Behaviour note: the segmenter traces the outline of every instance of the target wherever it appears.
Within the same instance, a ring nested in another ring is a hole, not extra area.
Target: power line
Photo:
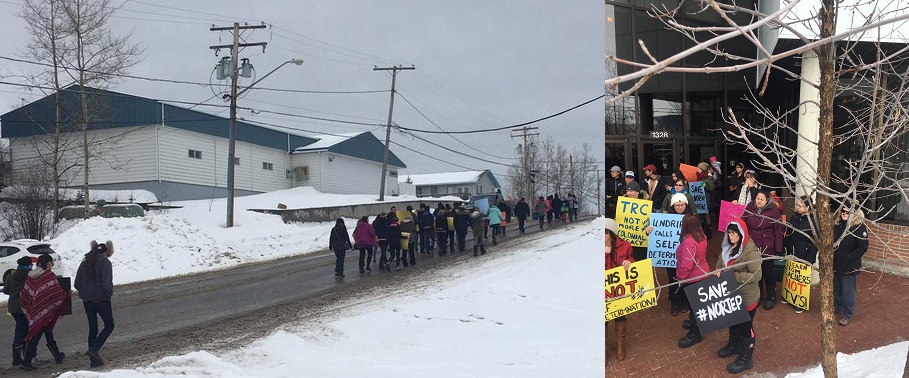
[[[604,94],[597,97],[556,113],[530,121],[518,124],[493,128],[487,129],[481,129],[466,131],[455,131],[445,132],[429,130],[423,130],[399,127],[402,130],[412,132],[435,134],[468,134],[490,132],[498,131],[520,127],[540,122],[566,113],[596,101],[600,99],[605,98],[605,94]]]

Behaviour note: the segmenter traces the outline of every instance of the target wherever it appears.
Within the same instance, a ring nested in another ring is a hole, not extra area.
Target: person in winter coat
[[[561,198],[561,221],[566,224],[569,220],[570,212],[570,208],[569,201],[566,195]]]
[[[457,205],[454,212],[454,225],[457,242],[458,252],[464,252],[466,247],[465,244],[467,234],[470,227],[470,214],[463,206]]]
[[[682,286],[678,285],[669,289],[668,298],[670,302],[672,316],[676,316],[680,313],[686,313],[690,307],[687,302],[687,298],[682,290]],[[668,213],[671,214],[682,215],[693,214],[693,210],[688,201],[688,197],[681,193],[677,193],[670,197],[673,204]],[[677,268],[673,268],[667,267],[666,270],[669,284],[677,283]],[[634,247],[641,249],[641,260],[647,256],[645,247]],[[647,226],[644,231],[649,235],[653,230],[653,226]],[[636,254],[635,259],[639,258]]]
[[[546,209],[546,214],[547,224],[551,224],[553,219],[553,197],[554,196],[551,195],[547,196],[545,201]]]
[[[493,246],[497,245],[497,236],[501,222],[503,220],[501,212],[497,206],[490,206],[488,216],[489,225],[492,229],[492,244]]]
[[[737,186],[737,189],[734,193],[733,199],[731,202],[734,204],[748,204],[753,201],[759,190],[755,175],[757,174],[752,170],[747,170],[743,176],[743,182]]]
[[[787,255],[792,255],[817,269],[815,265],[818,249],[811,239],[815,234],[812,228],[818,226],[811,212],[810,196],[803,196],[796,202],[795,211],[789,221],[789,227],[785,228],[786,235],[784,239],[784,244]],[[800,313],[804,312],[802,308],[796,307],[795,312]],[[781,302],[786,303],[785,298]]]
[[[346,253],[349,250],[353,248],[346,227],[342,218],[338,218],[335,225],[330,232],[329,243],[329,249],[336,255],[335,273],[335,277],[342,278],[344,277],[344,261]]]
[[[623,193],[621,193],[620,197],[625,197],[637,199],[646,199],[641,197],[645,194],[638,182],[632,180],[632,181],[626,183]],[[641,261],[647,258],[647,248],[646,247],[632,247],[634,260],[637,261]],[[670,290],[670,295],[674,295],[672,290]],[[674,278],[674,271],[673,274],[669,276]]]
[[[742,218],[748,227],[751,239],[761,251],[763,257],[782,256],[784,251],[783,244],[784,233],[780,210],[777,206],[771,203],[767,191],[757,191],[753,201],[746,206]],[[774,263],[772,259],[762,261],[762,267],[764,274],[761,282],[762,296],[765,300],[764,305],[764,310],[770,310],[775,306],[776,296],[776,281],[774,275]]]
[[[727,187],[728,191],[727,194],[731,200],[730,202],[738,200],[740,193],[741,187],[745,181],[745,169],[743,163],[739,163],[735,165],[735,170],[731,174],[727,181]],[[743,203],[747,204],[747,202],[738,202]]]
[[[750,321],[729,327],[729,336],[727,345],[717,351],[717,355],[721,358],[726,358],[733,355],[738,355],[737,359],[727,365],[727,371],[736,374],[752,368],[752,357],[755,346],[755,334],[753,328],[753,322],[760,299],[759,283],[762,277],[761,252],[749,236],[749,231],[744,221],[735,218],[727,227],[722,244],[721,253],[716,265],[718,270],[716,274],[720,277],[722,270],[732,269],[735,274],[738,289],[743,299],[743,303],[749,315]]]
[[[619,195],[624,188],[625,183],[622,174],[621,168],[617,166],[613,166],[610,170],[610,177],[607,178],[605,184],[606,208],[606,217],[615,219],[617,200]]]
[[[683,216],[681,229],[680,242],[676,251],[676,279],[682,283],[681,293],[684,293],[684,288],[704,279],[704,275],[711,271],[706,260],[707,246],[707,238],[700,226],[696,215],[688,213]],[[696,324],[694,311],[689,311],[689,331],[686,336],[680,339],[678,345],[682,348],[688,348],[704,340]]]
[[[421,209],[418,213],[418,219],[420,230],[420,254],[431,254],[433,251],[433,244],[435,241],[434,229],[435,231],[434,219],[435,219],[428,205],[422,205]]]
[[[478,256],[478,254],[485,254],[486,252],[484,239],[484,229],[485,229],[483,217],[479,210],[474,209],[474,210],[470,212],[470,222],[474,240],[473,253],[474,256]]]
[[[682,179],[675,180],[672,187],[662,203],[660,208],[663,213],[673,213],[671,208],[675,203],[671,203],[675,194],[683,194],[686,198],[686,202],[693,210],[694,206],[694,200],[690,193],[688,183],[683,177]]]
[[[454,220],[454,211],[450,204],[445,204],[445,211],[447,235],[448,245],[450,253],[454,253],[455,249],[455,231],[453,222]],[[457,204],[454,205],[457,206]]]
[[[544,227],[544,223],[546,218],[546,210],[547,208],[546,201],[543,196],[539,196],[534,206],[534,212],[537,213],[540,231],[543,231]]]
[[[572,222],[577,220],[579,205],[577,198],[573,193],[569,193],[567,197],[568,197],[569,209],[569,214],[570,214],[569,218]]]
[[[31,364],[37,353],[37,346],[42,335],[46,337],[47,346],[58,365],[64,361],[65,354],[60,351],[54,338],[53,329],[58,319],[65,314],[65,304],[69,302],[70,298],[60,285],[55,274],[52,270],[54,263],[52,255],[44,254],[39,257],[35,269],[29,272],[25,285],[20,292],[20,300],[23,312],[29,320],[29,327],[25,337],[26,349],[20,368],[27,371],[36,368]]]
[[[525,200],[522,196],[514,207],[514,216],[518,218],[519,232],[522,235],[526,233],[525,224],[526,220],[530,215],[530,209],[529,204]]]
[[[834,278],[834,302],[835,312],[843,314],[838,323],[842,326],[847,326],[853,319],[856,296],[857,276],[862,269],[861,259],[868,249],[868,238],[867,229],[864,223],[864,213],[858,209],[854,213],[845,208],[841,210],[841,218],[834,227],[834,240],[841,240],[835,249],[833,262]]]
[[[557,192],[552,196],[551,205],[554,219],[558,222],[562,220],[562,206],[563,202],[559,194]]]
[[[439,204],[435,212],[435,221],[434,219],[435,235],[440,257],[446,255],[448,251],[448,231],[447,214],[443,205]]]
[[[392,216],[387,230],[387,239],[389,246],[388,248],[389,252],[389,259],[385,267],[386,271],[391,271],[391,263],[394,262],[397,269],[400,269],[401,263],[402,239],[401,228],[396,217]]]
[[[500,199],[496,206],[501,212],[503,217],[502,222],[500,226],[500,233],[504,238],[506,235],[506,227],[511,221],[513,215],[511,208],[508,204],[504,199]]]
[[[415,265],[416,263],[415,256],[418,243],[417,244],[419,230],[412,212],[411,213],[412,207],[408,206],[408,210],[404,215],[404,219],[399,222],[402,234],[402,239],[404,232],[408,234],[407,248],[402,252],[402,265],[406,267],[410,265]]]
[[[630,244],[617,236],[618,225],[614,219],[607,218],[605,222],[605,270],[616,268],[621,266],[627,271],[631,265],[635,260],[632,255],[632,249]],[[616,356],[619,361],[625,360],[626,355],[626,349],[625,344],[626,340],[627,328],[626,317],[622,316],[614,319],[617,348]],[[608,328],[604,334],[606,346],[606,364],[608,365]],[[609,322],[606,322],[607,329]]]
[[[16,366],[21,364],[25,346],[24,338],[28,330],[28,320],[26,316],[23,312],[20,300],[20,293],[28,277],[28,273],[32,270],[32,262],[31,257],[25,256],[17,260],[17,269],[7,277],[2,292],[8,295],[7,309],[15,321],[15,327],[12,348],[12,365]]]
[[[86,353],[90,356],[91,367],[96,367],[104,365],[104,361],[100,355],[100,350],[115,327],[112,311],[111,299],[113,294],[112,271],[112,266],[109,259],[114,251],[113,244],[110,240],[103,244],[98,244],[94,239],[91,243],[91,250],[85,256],[78,268],[74,282],[74,286],[83,302],[84,307],[88,322],[88,349]],[[98,316],[103,321],[104,327],[99,333],[98,329]]]
[[[359,269],[360,273],[364,273],[367,271],[371,271],[370,264],[373,257],[374,248],[378,243],[378,238],[374,229],[369,222],[367,216],[363,216],[359,220],[353,233],[354,245],[354,249],[359,250]]]
[[[647,195],[646,199],[651,199],[654,204],[662,204],[667,196],[671,198],[671,194],[668,193],[665,187],[666,184],[660,175],[656,172],[657,168],[652,164],[649,164],[643,168],[644,174],[644,179],[643,184],[646,184],[645,191]]]
[[[378,263],[380,270],[385,269],[388,260],[387,253],[389,245],[387,233],[387,230],[389,222],[386,213],[381,213],[372,221],[372,226],[377,236],[378,240],[377,246],[381,252]],[[372,261],[375,262],[375,258],[373,255]]]

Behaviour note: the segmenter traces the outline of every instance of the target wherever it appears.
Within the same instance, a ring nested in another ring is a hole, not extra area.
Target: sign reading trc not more
[[[655,287],[652,267],[650,259],[646,259],[632,263],[627,271],[621,266],[605,271],[605,322],[646,308],[656,306],[657,302]],[[614,299],[628,294],[633,294],[620,299]]]
[[[680,241],[682,219],[684,215],[678,214],[673,214],[651,213],[650,225],[654,227],[648,238],[648,248],[647,255],[653,262],[653,267],[659,267],[676,268],[676,250]]]
[[[648,235],[644,232],[649,223],[650,216],[652,205],[652,201],[648,200],[643,200],[620,196],[617,201],[617,210],[616,219],[618,226],[617,235],[622,239],[628,242],[634,247],[643,247],[647,246]]]
[[[724,328],[749,321],[750,317],[747,312],[737,285],[734,272],[730,270],[726,270],[718,277],[711,275],[704,279],[685,288],[685,292],[691,306],[691,310],[695,315],[695,319],[702,335]]]

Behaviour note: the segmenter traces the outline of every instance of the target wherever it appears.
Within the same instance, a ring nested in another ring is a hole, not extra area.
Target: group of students
[[[793,214],[786,224],[782,218],[782,205],[775,192],[760,188],[754,171],[746,170],[741,165],[737,167],[741,179],[729,179],[734,202],[747,204],[743,214],[727,225],[715,269],[711,270],[706,259],[711,220],[697,215],[685,180],[679,172],[673,174],[672,187],[662,191],[657,189],[661,183],[653,165],[643,168],[650,180],[645,190],[635,181],[633,171],[626,172],[624,182],[609,181],[614,195],[654,200],[654,211],[683,215],[680,238],[676,253],[676,268],[668,268],[670,313],[673,317],[689,311],[688,319],[681,326],[689,332],[677,342],[680,348],[690,347],[704,340],[684,295],[684,288],[706,278],[712,271],[718,276],[725,270],[733,270],[750,320],[730,327],[727,344],[716,352],[721,359],[736,355],[737,359],[727,365],[727,370],[733,375],[752,368],[752,358],[756,339],[753,320],[761,300],[765,310],[772,310],[776,304],[777,288],[773,263],[787,253],[817,269],[817,248],[812,241],[817,228],[810,196],[797,198]],[[861,257],[868,249],[867,232],[862,211],[842,208],[834,230],[835,240],[841,240],[834,253],[834,311],[841,316],[838,324],[846,327],[853,319],[856,294],[856,278],[861,269]],[[606,222],[605,269],[624,266],[627,271],[630,263],[648,258],[646,247],[632,247],[617,236],[618,224],[610,217]],[[622,361],[626,354],[626,333],[625,316],[614,320],[617,339],[617,358]],[[698,167],[713,179],[714,167],[702,162]],[[654,228],[649,227],[644,230],[649,234]],[[620,172],[617,166],[612,172]]]
[[[29,371],[36,369],[33,362],[37,354],[37,346],[42,336],[46,338],[46,344],[56,363],[63,363],[66,354],[60,351],[54,337],[53,331],[58,319],[71,313],[70,304],[71,299],[69,291],[63,289],[53,268],[55,264],[52,255],[42,254],[34,263],[31,257],[26,256],[17,260],[17,269],[9,275],[4,283],[3,293],[9,295],[7,309],[16,322],[12,347],[12,365],[18,365],[22,370]],[[112,267],[109,259],[113,252],[113,245],[111,241],[101,244],[91,241],[91,249],[85,256],[78,269],[74,282],[74,286],[83,302],[88,322],[88,349],[86,353],[90,359],[90,366],[94,368],[105,364],[99,352],[114,329],[111,302],[113,292]],[[98,332],[98,316],[103,320],[104,328]]]

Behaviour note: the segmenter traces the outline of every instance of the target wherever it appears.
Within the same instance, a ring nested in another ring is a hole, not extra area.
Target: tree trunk
[[[833,233],[834,215],[830,208],[830,197],[820,193],[817,200],[816,213],[818,225],[820,280],[822,351],[822,368],[826,378],[838,377],[836,358],[836,340],[834,326],[833,291],[833,273],[834,237]],[[832,43],[820,46],[817,50],[820,71],[819,106],[819,131],[817,173],[817,187],[824,192],[829,192],[832,152],[834,144],[833,131],[833,103],[835,92],[834,60],[836,49]],[[821,25],[820,39],[833,35],[835,29],[837,1],[833,0],[824,0],[818,17]]]

